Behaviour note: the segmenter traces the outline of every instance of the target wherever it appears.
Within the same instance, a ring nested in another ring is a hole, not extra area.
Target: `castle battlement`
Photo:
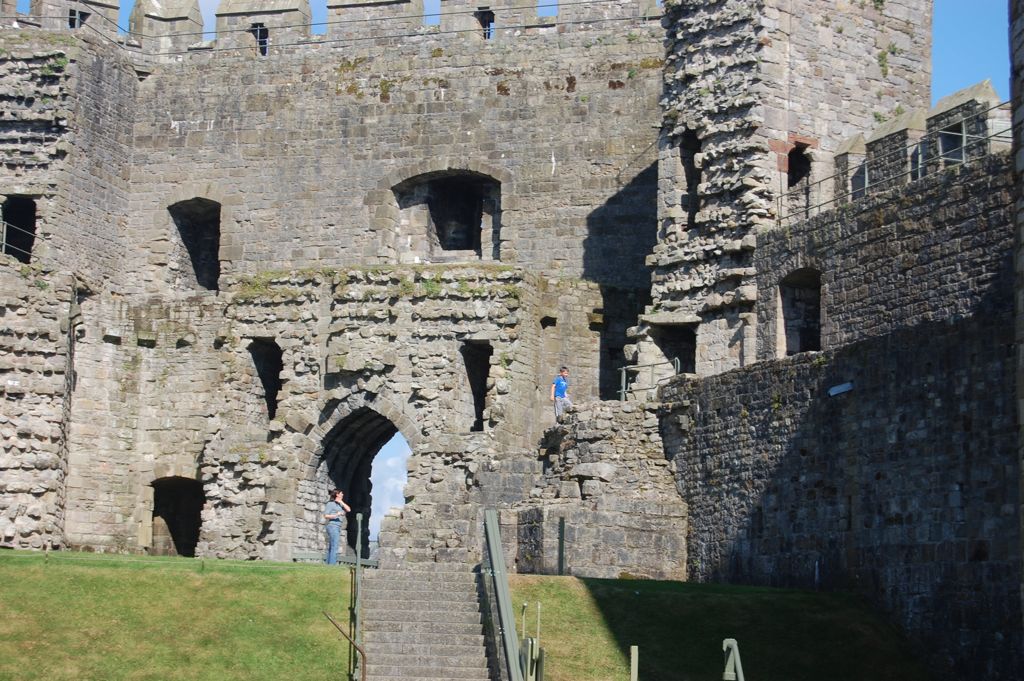
[[[328,1],[326,23],[315,27],[308,0],[221,0],[216,12],[215,38],[207,40],[198,0],[137,0],[126,28],[118,25],[119,3],[115,0],[42,0],[33,3],[30,15],[17,15],[12,2],[3,6],[4,26],[28,27],[75,32],[115,44],[135,54],[142,62],[181,61],[184,57],[215,53],[241,53],[258,59],[319,45],[347,49],[377,45],[394,46],[423,37],[473,44],[504,42],[532,34],[562,35],[625,22],[642,23],[660,19],[661,11],[654,0],[598,0],[594,2],[573,1],[549,7],[515,0],[479,4],[456,0],[442,0],[438,15],[426,15],[422,0],[371,0]]]

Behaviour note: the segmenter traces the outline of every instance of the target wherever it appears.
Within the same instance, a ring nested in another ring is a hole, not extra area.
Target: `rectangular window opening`
[[[953,164],[958,164],[964,162],[965,138],[964,122],[961,122],[944,129],[939,132],[939,149],[941,158],[946,162]]]
[[[68,27],[71,29],[77,29],[83,26],[91,14],[82,10],[70,9],[68,13]]]

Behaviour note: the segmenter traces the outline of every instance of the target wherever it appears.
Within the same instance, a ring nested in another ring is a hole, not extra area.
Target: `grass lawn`
[[[320,566],[166,558],[146,558],[51,552],[47,561],[43,555],[0,550],[0,680],[218,680],[289,680],[340,678],[346,669],[347,645],[321,612],[326,610],[342,623],[347,623],[349,569]]]
[[[723,678],[722,639],[737,638],[746,679],[753,681],[925,681],[929,678],[923,666],[913,658],[906,640],[853,595],[776,589],[633,580],[607,580],[511,575],[511,589],[519,629],[522,603],[528,602],[527,631],[535,636],[537,601],[542,605],[541,642],[546,654],[545,681],[629,681],[629,646],[639,645],[639,681],[711,681]]]

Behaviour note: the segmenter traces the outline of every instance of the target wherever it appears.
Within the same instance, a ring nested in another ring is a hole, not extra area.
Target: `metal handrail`
[[[325,611],[322,611],[324,615],[349,642],[361,657],[363,663],[360,667],[360,677],[361,681],[366,681],[366,654],[362,647],[357,644],[343,629],[330,614]]]
[[[511,603],[508,582],[508,577],[501,544],[497,512],[493,509],[486,509],[484,514],[485,520],[485,558],[484,579],[490,578],[497,602],[498,616],[498,635],[500,639],[500,645],[505,657],[505,669],[500,671],[507,672],[510,681],[525,681],[521,664],[519,642],[516,631],[515,616]]]
[[[39,238],[37,234],[34,230],[29,230],[7,222],[0,219],[0,253],[8,253],[15,251],[24,254],[27,258],[31,259],[32,251],[27,251],[12,245],[8,243],[7,238],[8,234],[15,231],[28,235],[35,239]]]
[[[784,192],[776,197],[776,220],[779,225],[795,216],[806,217],[827,205],[839,203],[856,194],[864,196],[873,188],[890,183],[909,175],[919,180],[938,172],[942,168],[927,170],[928,164],[942,159],[960,166],[987,155],[970,158],[965,154],[964,160],[954,160],[941,152],[937,155],[921,159],[920,167],[899,173],[884,176],[872,182],[871,169],[884,161],[903,158],[930,142],[937,140],[944,132],[940,130],[924,134],[913,142],[899,148],[865,160],[861,165],[866,171],[865,185],[855,191],[850,189],[836,193],[832,198],[785,212],[789,207],[785,205],[789,200],[820,193],[821,187],[834,186],[837,179],[850,174],[838,172],[808,184],[796,190]],[[984,136],[964,134],[964,144],[959,148],[965,152],[975,145],[990,140],[1001,139],[1012,143],[1012,131],[1019,126],[1015,124]],[[981,111],[951,121],[948,126],[953,126],[981,118],[987,120],[990,112],[1011,106],[1008,100]]]
[[[620,375],[620,386],[619,395],[621,401],[625,401],[627,393],[636,392],[653,388],[656,384],[653,377],[653,367],[662,366],[672,364],[674,371],[674,375],[681,373],[681,361],[676,357],[669,360],[649,364],[635,365],[628,365],[619,369]],[[629,388],[628,377],[628,371],[637,371],[642,368],[651,368],[651,385],[641,388]]]

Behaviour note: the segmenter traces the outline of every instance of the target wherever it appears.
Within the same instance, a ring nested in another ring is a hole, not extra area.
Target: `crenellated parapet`
[[[992,153],[1008,150],[1010,146],[1010,109],[1002,104],[990,81],[986,80],[940,99],[936,105],[928,110],[922,108],[903,112],[864,134],[859,133],[841,143],[835,154],[836,173],[831,180],[833,199],[820,201],[813,212],[823,212],[837,205],[858,200],[866,196],[894,189],[944,169],[979,159]],[[783,211],[778,218],[786,223],[807,217],[799,212]]]
[[[203,32],[203,21],[198,0],[137,0],[129,20],[129,32],[140,44],[144,53],[159,56],[171,56],[167,53],[181,53],[190,46],[201,41]]]
[[[43,29],[58,30],[69,30],[83,33],[87,35],[99,36],[116,41],[118,33],[119,0],[31,0],[30,13]]]
[[[268,56],[274,45],[290,45],[308,39],[310,34],[311,11],[308,0],[221,0],[216,14],[217,48],[251,48],[256,55]]]
[[[387,0],[383,2],[376,0],[327,0],[327,39],[357,40],[376,39],[388,36],[398,36],[410,33],[422,26],[424,10],[422,0]]]

